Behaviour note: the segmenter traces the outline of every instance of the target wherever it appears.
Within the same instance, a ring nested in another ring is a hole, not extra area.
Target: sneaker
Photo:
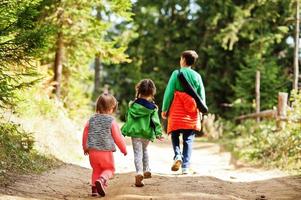
[[[98,196],[98,194],[96,186],[92,186],[92,192],[91,196],[95,196],[93,197]]]
[[[143,175],[139,174],[135,176],[135,186],[138,187],[143,187],[144,185],[143,179]]]
[[[182,160],[178,160],[180,159],[176,160],[175,160],[171,168],[172,171],[178,171],[180,168],[182,164]]]
[[[98,194],[103,197],[105,196],[105,187],[103,179],[98,179],[95,183]]]
[[[190,174],[190,169],[188,168],[182,168],[182,174],[185,175]]]
[[[144,176],[143,174],[144,178],[143,176],[144,179],[152,178],[151,172],[148,171],[144,172]]]

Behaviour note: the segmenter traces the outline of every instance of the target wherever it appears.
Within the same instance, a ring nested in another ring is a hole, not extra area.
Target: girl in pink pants
[[[117,102],[115,98],[111,95],[107,94],[103,94],[98,97],[96,108],[96,113],[89,120],[84,128],[82,144],[85,155],[89,155],[90,164],[93,170],[92,175],[92,196],[97,196],[98,194],[105,197],[105,190],[108,185],[108,181],[113,175],[115,171],[113,152],[116,151],[115,144],[117,145],[121,152],[125,155],[127,154],[126,146],[124,138],[121,134],[119,127],[112,115],[116,110],[117,106]]]

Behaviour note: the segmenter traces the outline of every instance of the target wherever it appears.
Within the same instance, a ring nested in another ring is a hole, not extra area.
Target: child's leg
[[[101,162],[100,164],[101,168],[101,172],[99,178],[101,178],[105,181],[105,185],[107,185],[107,183],[109,180],[109,179],[113,177],[115,170],[114,160],[113,153],[111,152],[102,152],[101,158]]]
[[[109,179],[112,177],[115,171],[113,153],[111,152],[99,152],[98,155],[99,167],[100,165],[101,172],[95,184],[97,189],[98,194],[101,196],[105,196],[106,193],[105,190],[107,188]]]
[[[190,160],[192,151],[193,142],[195,135],[196,134],[192,131],[189,133],[183,133],[183,159],[182,168],[189,168],[190,164]]]
[[[171,135],[172,142],[174,153],[175,154],[174,157],[174,162],[171,168],[172,171],[178,171],[180,169],[182,162],[182,158],[181,154],[180,145],[179,137],[180,133],[178,132],[172,132]]]
[[[95,182],[100,176],[101,172],[101,168],[98,161],[97,155],[95,153],[91,153],[90,151],[89,156],[89,158],[92,169],[92,178],[91,182],[92,186],[95,186]]]
[[[110,169],[106,169],[108,170],[103,170],[101,173],[99,178],[103,179],[104,183],[107,188],[108,184],[109,179],[113,177],[113,171]]]
[[[143,161],[142,163],[143,155],[143,151],[142,142],[140,138],[132,138],[132,144],[134,152],[134,159],[137,175],[135,177],[135,184],[137,187],[141,187],[144,186],[143,179]]]
[[[89,156],[91,166],[93,170],[92,177],[92,183],[93,187],[95,185],[95,181],[99,179],[101,177],[106,181],[108,181],[113,175],[115,171],[114,161],[113,154],[112,152],[91,151],[90,151]]]
[[[149,144],[149,140],[145,139],[141,139],[142,143],[143,157],[143,171],[146,172],[146,171],[148,172],[150,171],[149,164],[149,158],[147,148]]]
[[[142,161],[143,157],[143,152],[142,143],[140,138],[132,138],[132,143],[134,154],[134,161],[136,169],[136,172],[139,174],[143,174],[143,165]]]
[[[178,132],[174,132],[172,133],[171,134],[171,138],[174,152],[175,156],[174,154],[174,160],[182,160],[181,157],[180,143],[179,138],[180,133]]]

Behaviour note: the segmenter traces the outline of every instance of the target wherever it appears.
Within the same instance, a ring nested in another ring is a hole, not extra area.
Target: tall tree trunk
[[[256,99],[256,112],[257,114],[260,113],[260,71],[257,70],[256,73],[255,91]],[[260,117],[258,117],[256,119],[258,123],[260,121]]]
[[[294,76],[293,85],[293,89],[297,90],[298,88],[299,70],[299,23],[300,19],[299,14],[299,0],[296,0],[296,18],[295,35],[295,42],[294,59]]]
[[[100,55],[98,54],[96,54],[95,56],[94,69],[95,67],[94,83],[94,95],[95,99],[99,94],[100,92],[101,76],[100,75],[102,66],[101,63],[100,59]]]
[[[62,32],[59,32],[57,37],[56,48],[55,58],[54,69],[54,77],[55,85],[54,92],[57,98],[60,99],[61,89],[62,72],[63,66],[63,37]]]
[[[94,77],[94,87],[93,96],[95,100],[101,92],[101,73],[102,67],[100,58],[100,54],[99,52],[95,54],[94,68],[95,72]],[[101,7],[97,7],[97,11],[96,18],[99,20],[101,20],[101,12],[102,8]]]

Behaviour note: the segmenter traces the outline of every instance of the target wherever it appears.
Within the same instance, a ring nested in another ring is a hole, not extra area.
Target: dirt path
[[[282,172],[275,170],[269,171],[265,170],[239,166],[238,167],[233,164],[230,154],[226,152],[221,152],[220,148],[217,144],[196,142],[194,145],[192,168],[196,173],[187,177],[170,171],[172,152],[169,140],[163,143],[154,143],[149,147],[151,166],[154,175],[152,179],[145,180],[146,186],[142,188],[137,188],[133,186],[134,176],[134,167],[132,150],[130,144],[128,147],[129,155],[125,157],[119,153],[115,154],[117,170],[115,177],[110,182],[106,197],[101,199],[179,199],[208,199],[212,200],[227,199],[251,199],[255,200],[276,199],[289,199],[296,200],[301,199],[301,176],[289,176]],[[0,199],[14,199],[18,200],[31,199],[96,199],[89,196],[90,192],[90,185],[89,185],[91,170],[85,167],[89,166],[87,157],[81,159],[80,163],[70,164],[66,164],[56,169],[40,175],[26,175],[19,177],[16,183],[6,188],[0,188]]]

